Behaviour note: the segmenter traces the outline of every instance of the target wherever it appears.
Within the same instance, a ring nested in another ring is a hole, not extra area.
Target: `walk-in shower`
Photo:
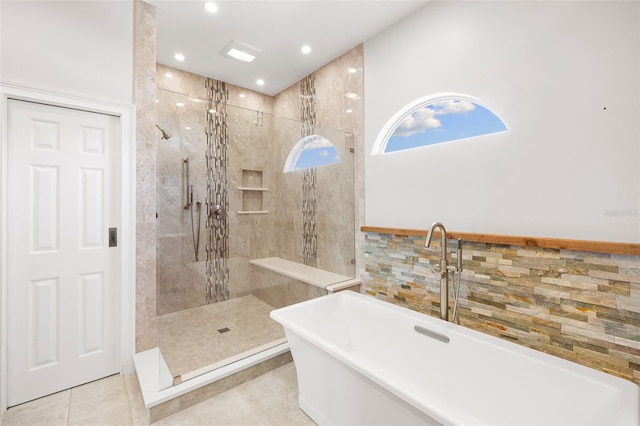
[[[313,184],[315,256],[314,266],[350,277],[354,276],[354,192],[353,135],[339,130],[314,126],[313,132],[330,141],[341,161],[314,170],[312,182],[301,170],[283,174],[284,165],[291,150],[304,134],[303,122],[274,115],[277,99],[176,70],[170,69],[173,78],[169,81],[163,77],[168,68],[158,64],[157,119],[172,137],[157,145],[157,283],[158,346],[176,384],[284,342],[283,328],[268,317],[277,302],[273,289],[258,288],[251,260],[276,257],[305,264],[305,196],[302,189]],[[299,104],[300,98],[296,91],[294,101]],[[293,104],[297,113],[301,106]]]

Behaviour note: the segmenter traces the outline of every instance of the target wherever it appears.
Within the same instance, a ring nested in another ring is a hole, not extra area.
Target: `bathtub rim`
[[[415,395],[425,394],[416,386],[400,376],[391,374],[397,383],[377,372],[378,364],[358,358],[359,363],[354,362],[354,355],[314,333],[304,333],[304,327],[281,317],[287,312],[301,309],[310,304],[327,303],[325,297],[353,299],[357,303],[363,303],[404,316],[416,321],[426,322],[430,327],[443,334],[453,332],[471,340],[490,344],[502,350],[514,353],[525,358],[548,363],[552,366],[564,370],[569,374],[587,378],[592,381],[602,383],[617,390],[620,395],[620,402],[618,424],[628,419],[640,420],[640,387],[632,382],[557,356],[501,339],[501,338],[443,320],[363,294],[351,292],[340,292],[281,308],[271,312],[270,317],[284,326],[285,332],[289,330],[302,339],[309,342],[371,380],[383,388],[401,398],[431,417],[446,424],[480,424],[481,420],[465,413],[452,415],[451,411],[439,409],[438,407],[453,407],[450,403],[441,399],[437,395],[429,394],[429,404]]]
[[[377,372],[380,365],[361,358],[357,360],[360,362],[354,362],[354,356],[326,339],[313,335],[304,334],[302,327],[294,323],[285,323],[279,319],[280,315],[290,310],[297,310],[313,302],[320,303],[320,299],[328,297],[355,297],[366,302],[372,297],[353,292],[339,292],[306,301],[278,309],[271,312],[270,317],[282,324],[286,333],[292,332],[299,338],[308,342],[312,345],[325,352],[347,366],[375,383],[439,422],[448,425],[455,425],[478,424],[480,420],[468,415],[451,416],[446,408],[450,407],[450,404],[434,395],[426,405],[424,400],[415,396],[420,393],[416,386],[408,382],[399,376],[393,375],[397,379],[395,383]],[[405,310],[410,313],[414,312],[405,308],[401,308],[400,314]],[[291,347],[291,351],[295,361],[295,348]],[[387,304],[391,307],[396,307],[388,302],[376,301]],[[387,307],[381,304],[382,309]],[[444,410],[437,407],[444,407]]]

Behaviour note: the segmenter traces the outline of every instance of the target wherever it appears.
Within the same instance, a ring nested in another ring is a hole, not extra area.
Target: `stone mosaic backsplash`
[[[588,366],[640,384],[640,256],[623,255],[471,242],[463,242],[463,270],[460,288],[459,312],[461,325]],[[439,268],[439,241],[424,249],[424,237],[371,233],[365,233],[365,272],[362,278],[366,293],[389,302],[439,317],[439,276],[431,270]],[[450,264],[455,265],[456,254],[450,243]]]

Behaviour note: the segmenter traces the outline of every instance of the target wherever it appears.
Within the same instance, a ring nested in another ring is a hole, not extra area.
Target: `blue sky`
[[[399,124],[387,143],[385,152],[390,152],[435,144],[508,130],[503,122],[489,110],[477,104],[464,100],[449,100],[431,104],[417,110]]]
[[[326,165],[339,162],[339,156],[334,146],[327,146],[318,148],[310,147],[306,147],[301,153],[295,165],[296,170]]]

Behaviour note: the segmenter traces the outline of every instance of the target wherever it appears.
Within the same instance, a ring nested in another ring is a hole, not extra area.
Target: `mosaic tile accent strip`
[[[533,249],[510,245],[463,242],[463,271],[460,289],[459,312],[461,325],[575,362],[640,384],[640,256],[621,255],[551,249]],[[424,238],[372,233],[365,233],[365,273],[362,278],[366,293],[389,302],[434,316],[439,317],[439,277],[431,270],[439,265],[439,242],[434,242],[428,250],[423,247]],[[455,251],[450,258],[455,263]]]
[[[206,274],[207,278],[206,293],[206,299],[208,303],[223,301],[229,299],[229,267],[228,263],[229,255],[229,225],[227,213],[228,207],[228,183],[227,174],[229,162],[228,153],[229,139],[227,117],[228,87],[226,83],[211,79],[207,79],[205,85],[208,92],[207,124],[206,131],[207,142],[206,161],[207,174],[206,227],[208,231],[208,241],[206,247]]]
[[[316,223],[317,201],[317,193],[316,189],[317,173],[316,168],[312,168],[304,171],[303,187],[302,189],[303,197],[302,203],[303,223],[303,263],[315,267],[317,263],[317,227]],[[300,81],[301,115],[301,138],[315,134],[316,120],[315,87],[315,80],[313,76],[308,76]]]

